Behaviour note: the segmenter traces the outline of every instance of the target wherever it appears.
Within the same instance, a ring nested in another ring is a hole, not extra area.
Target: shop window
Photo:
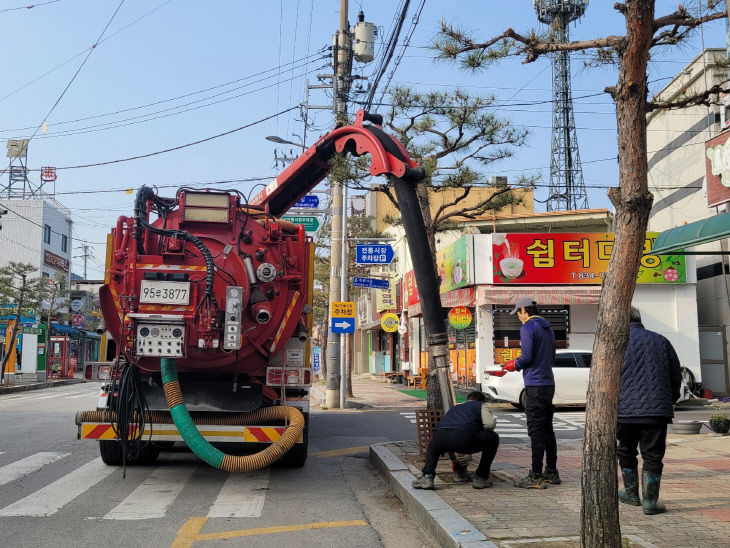
[[[50,244],[51,240],[51,229],[50,225],[45,224],[43,230],[43,239],[44,243],[49,244]]]
[[[519,348],[521,322],[516,314],[512,315],[510,313],[514,305],[495,305],[493,309],[493,339],[496,347],[507,348]],[[557,348],[567,348],[569,325],[569,306],[558,307],[538,306],[539,315],[549,321],[555,334]]]

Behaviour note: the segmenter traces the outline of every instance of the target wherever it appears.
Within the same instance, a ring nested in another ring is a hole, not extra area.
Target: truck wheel
[[[305,420],[305,427],[302,434],[303,442],[295,444],[278,462],[281,466],[289,468],[299,468],[303,467],[306,461],[308,453],[308,431],[309,413],[303,413]]]
[[[114,466],[118,466],[122,465],[123,457],[121,444],[115,440],[100,440],[99,443],[101,459],[107,465]]]
[[[120,466],[123,462],[123,455],[121,443],[115,440],[100,440],[100,454],[103,462],[108,465],[113,466]],[[140,451],[139,455],[135,459],[128,458],[128,463],[136,465],[150,465],[154,463],[159,455],[160,449],[151,443],[147,443]]]

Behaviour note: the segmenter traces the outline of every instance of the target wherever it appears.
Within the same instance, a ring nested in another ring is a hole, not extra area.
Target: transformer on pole
[[[553,113],[550,176],[549,194],[547,200],[547,211],[572,210],[589,208],[580,159],[576,133],[572,100],[569,52],[564,51],[552,53],[553,71]],[[583,16],[589,0],[532,0],[539,21],[549,26],[553,42],[564,43],[569,41],[569,24]]]

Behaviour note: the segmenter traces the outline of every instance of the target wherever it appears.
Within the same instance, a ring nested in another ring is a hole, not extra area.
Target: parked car
[[[556,351],[556,356],[553,371],[556,386],[555,395],[553,401],[556,406],[565,406],[570,405],[585,406],[592,353],[590,350],[561,349]],[[500,366],[495,365],[493,369],[487,370],[486,383],[483,387],[484,392],[494,400],[505,401],[519,408],[524,408],[525,402],[525,389],[521,372],[507,372],[502,370]]]
[[[592,358],[592,350],[561,349],[556,351],[556,357],[553,369],[556,387],[553,401],[555,406],[585,406]],[[504,372],[499,365],[495,365],[493,369],[486,370],[486,383],[483,387],[485,394],[497,401],[506,401],[518,408],[524,409],[525,403],[525,393],[522,372]],[[679,398],[676,403],[690,399],[691,394],[687,380],[688,376],[694,378],[690,370],[682,366],[682,384]]]

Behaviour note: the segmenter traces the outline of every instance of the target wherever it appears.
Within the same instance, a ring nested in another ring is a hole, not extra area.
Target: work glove
[[[509,360],[503,365],[502,370],[505,371],[514,372],[515,370],[515,361],[513,360]]]

